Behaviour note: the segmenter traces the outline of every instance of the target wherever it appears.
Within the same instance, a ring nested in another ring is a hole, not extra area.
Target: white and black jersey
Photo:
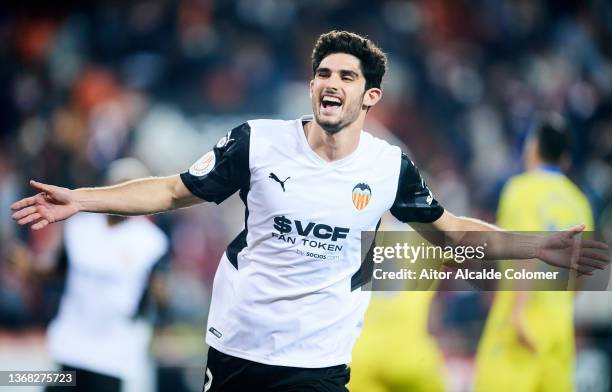
[[[207,343],[222,353],[266,364],[310,368],[333,366],[350,362],[351,349],[360,332],[363,316],[369,300],[369,293],[358,289],[363,283],[360,273],[360,236],[362,231],[374,231],[387,209],[403,222],[433,222],[442,215],[443,209],[432,196],[414,165],[399,149],[362,131],[357,149],[345,158],[331,162],[324,161],[309,147],[302,125],[313,118],[306,117],[291,121],[269,120],[250,121],[230,131],[215,147],[180,176],[193,195],[218,204],[238,190],[246,206],[245,228],[228,247],[216,273],[207,330]]]
[[[154,265],[165,255],[169,246],[167,236],[155,225],[144,217],[134,217],[110,226],[105,215],[86,213],[79,213],[65,223],[65,248],[68,261],[67,279],[58,314],[50,324],[47,337],[50,353],[54,360],[65,365],[123,379],[139,375],[149,364],[149,346],[153,332],[150,323],[134,318]]]

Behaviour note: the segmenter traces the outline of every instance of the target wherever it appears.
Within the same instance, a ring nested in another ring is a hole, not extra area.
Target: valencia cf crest
[[[357,210],[361,210],[367,206],[372,196],[372,192],[370,186],[365,183],[359,183],[353,188],[352,193],[352,200],[354,205]]]

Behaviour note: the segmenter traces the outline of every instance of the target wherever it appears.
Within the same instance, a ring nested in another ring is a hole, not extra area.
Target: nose
[[[328,86],[324,86],[323,91],[322,89],[323,94],[338,95],[339,91],[339,88],[331,84],[326,85]]]
[[[334,72],[329,77],[324,80],[324,86],[323,84],[324,89],[337,91],[339,87],[341,82],[341,78],[339,74]]]

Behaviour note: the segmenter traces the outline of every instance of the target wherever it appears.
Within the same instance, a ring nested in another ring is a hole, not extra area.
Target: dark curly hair
[[[564,154],[569,152],[571,141],[570,133],[563,118],[557,113],[547,114],[543,119],[540,119],[538,126],[532,131],[532,136],[536,138],[538,143],[538,152],[542,160],[548,163],[557,164],[561,159]]]
[[[382,80],[387,68],[387,58],[385,53],[370,40],[352,32],[334,30],[320,35],[314,47],[312,55],[312,71],[314,76],[321,62],[326,56],[336,53],[344,53],[352,55],[358,58],[361,64],[361,70],[366,80],[366,84],[365,89],[374,88],[381,88]]]

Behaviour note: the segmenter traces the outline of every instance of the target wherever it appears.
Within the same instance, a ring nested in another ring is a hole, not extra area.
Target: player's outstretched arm
[[[108,187],[70,189],[46,184],[35,181],[30,181],[30,185],[39,192],[35,195],[18,201],[11,205],[11,209],[15,212],[12,217],[18,224],[23,225],[29,224],[35,230],[41,229],[51,223],[67,219],[78,212],[83,211],[131,216],[151,214],[188,206],[203,202],[187,189],[178,175],[166,177],[153,177],[134,180]]]
[[[446,211],[439,219],[431,223],[418,223],[412,224],[413,228],[429,241],[437,245],[468,246],[480,246],[486,243],[485,259],[490,260],[517,259],[530,259],[537,258],[551,265],[575,270],[582,274],[591,274],[596,269],[605,269],[610,263],[609,247],[604,243],[597,241],[580,239],[578,235],[585,229],[585,225],[578,225],[567,230],[546,235],[533,235],[503,231],[498,227],[476,219],[456,216]]]

